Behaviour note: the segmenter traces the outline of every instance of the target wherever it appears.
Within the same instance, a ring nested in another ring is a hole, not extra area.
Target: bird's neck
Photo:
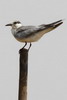
[[[16,29],[14,28],[12,28],[11,31],[14,36],[15,36],[16,32]]]

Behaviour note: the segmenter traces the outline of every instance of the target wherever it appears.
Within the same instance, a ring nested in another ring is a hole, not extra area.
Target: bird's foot
[[[29,51],[32,45],[30,42],[29,48],[27,50]],[[25,44],[22,49],[24,49],[27,44],[27,42],[25,42]]]

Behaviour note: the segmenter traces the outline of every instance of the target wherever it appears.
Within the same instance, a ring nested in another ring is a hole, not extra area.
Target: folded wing
[[[34,26],[23,26],[19,28],[16,30],[16,34],[15,37],[21,39],[27,38],[31,36],[33,36],[37,34],[40,34],[41,31],[41,33],[44,32],[44,34],[48,32],[49,32],[57,27],[63,23],[63,20],[60,20],[53,23],[49,24],[44,25],[46,24],[39,25],[38,27]]]

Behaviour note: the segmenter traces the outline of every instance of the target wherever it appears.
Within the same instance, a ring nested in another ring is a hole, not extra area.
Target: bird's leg
[[[29,50],[30,49],[32,45],[30,41],[30,47],[29,45],[28,52]]]
[[[25,44],[22,49],[27,45],[27,42],[25,42]]]

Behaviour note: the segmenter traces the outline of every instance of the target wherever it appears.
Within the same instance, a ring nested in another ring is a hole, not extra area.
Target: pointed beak
[[[7,24],[4,26],[12,26],[12,24]]]

